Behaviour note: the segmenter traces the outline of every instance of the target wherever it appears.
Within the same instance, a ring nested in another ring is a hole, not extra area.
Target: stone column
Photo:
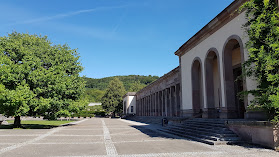
[[[159,102],[159,116],[162,116],[162,96],[160,95],[162,95],[161,91],[158,92],[159,94],[158,98]]]
[[[158,113],[159,112],[158,107],[158,92],[156,92],[155,95],[155,107],[156,105],[155,111],[155,115],[158,116],[159,116]]]
[[[144,98],[140,99],[142,100],[141,102],[142,108],[142,112],[141,110],[142,115],[140,116],[144,116]]]
[[[140,107],[139,105],[139,111],[140,115],[138,116],[142,116],[142,107],[141,109],[142,105],[142,99],[140,99],[140,104],[139,102]]]
[[[146,104],[145,105],[146,111],[145,116],[148,116],[148,96],[146,96],[145,101]]]
[[[146,98],[148,97],[144,97],[144,116],[148,115],[147,114],[147,109]]]
[[[156,104],[157,106],[156,101],[156,91],[153,95],[154,109],[154,114],[152,115],[157,116],[157,111],[156,113],[157,108]]]
[[[150,94],[150,116],[152,116],[152,111],[153,107],[152,100],[152,94]]]
[[[149,115],[149,96],[147,96],[146,99],[146,104],[147,110],[146,111],[148,112],[146,113],[148,117]]]
[[[143,106],[143,116],[145,116],[145,110],[146,112],[145,103],[145,97],[144,97],[142,102]]]
[[[153,103],[154,107],[153,114],[155,116],[157,116],[156,111],[157,108],[156,103],[156,91],[153,95]]]
[[[151,116],[154,116],[154,107],[155,109],[154,102],[154,94],[151,94]]]
[[[177,105],[176,92],[176,85],[174,85],[174,95],[173,93],[174,99],[174,105],[175,113],[174,114],[176,118],[178,116],[177,109],[178,111]]]
[[[177,84],[176,90],[177,96],[177,101],[178,115],[180,118],[181,114],[181,94],[180,89],[181,91],[180,86],[180,84]]]
[[[167,103],[168,105],[167,99],[167,94],[168,96],[167,92],[168,94],[167,89],[165,89],[164,92],[164,97],[165,101],[164,99],[165,103],[165,114],[166,118],[168,115],[168,111],[169,113],[168,109],[167,105],[168,107]]]

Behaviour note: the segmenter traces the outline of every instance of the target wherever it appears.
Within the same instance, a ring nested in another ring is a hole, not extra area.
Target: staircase
[[[171,124],[165,127],[162,127],[158,129],[160,131],[178,136],[186,138],[192,140],[212,145],[231,144],[241,143],[241,138],[239,137],[233,132],[227,128],[225,124],[226,120],[218,119],[209,119],[195,118],[193,119],[187,120],[180,124]]]
[[[162,118],[164,117],[154,116],[133,116],[125,118],[129,120],[145,123],[148,124],[154,124],[161,125],[162,121]]]

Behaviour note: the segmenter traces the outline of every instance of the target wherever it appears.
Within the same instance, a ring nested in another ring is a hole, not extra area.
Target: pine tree
[[[112,115],[112,117],[116,116],[114,115],[122,113],[123,107],[123,103],[122,97],[126,92],[123,84],[118,78],[114,78],[113,80],[109,82],[108,88],[107,88],[105,93],[103,97],[102,98],[102,103],[103,109],[104,109]]]

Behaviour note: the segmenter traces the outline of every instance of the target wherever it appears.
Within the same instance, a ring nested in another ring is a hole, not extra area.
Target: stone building
[[[136,95],[135,97],[136,93],[134,92],[129,92],[123,96],[123,114],[128,115],[132,114],[136,114]]]
[[[240,13],[236,11],[246,0],[235,0],[198,32],[178,49],[175,53],[179,58],[179,66],[156,81],[135,94],[137,110],[136,115],[141,116],[156,116],[179,117],[193,117],[191,116],[206,118],[249,118],[249,114],[246,113],[246,109],[253,97],[249,96],[241,100],[236,94],[242,91],[254,89],[256,86],[255,82],[249,78],[235,80],[242,74],[241,66],[248,57],[248,53],[244,46],[248,39],[242,26],[246,21],[245,12]]]
[[[201,114],[201,117],[208,118],[244,118],[245,116],[247,106],[252,98],[252,97],[241,99],[236,94],[244,90],[250,90],[256,87],[255,82],[249,78],[246,78],[235,81],[242,73],[241,65],[248,57],[247,50],[243,47],[247,40],[248,40],[242,25],[246,23],[245,12],[239,13],[236,10],[247,0],[236,0],[224,10],[205,26],[197,33],[178,49],[175,53],[179,58],[180,62],[182,83],[182,106],[181,111],[184,116],[191,116],[197,114]]]
[[[177,67],[154,82],[148,86],[136,93],[136,100],[137,115],[140,116],[154,116],[175,117],[179,117],[181,108],[180,106],[181,102],[180,81],[180,69],[181,68]]]

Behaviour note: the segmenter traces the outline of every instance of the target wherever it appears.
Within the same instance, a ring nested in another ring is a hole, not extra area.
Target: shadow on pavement
[[[7,125],[0,125],[0,129],[46,129],[50,129],[58,127],[58,126],[51,125],[47,125],[33,124],[22,124],[22,127],[20,128],[14,128],[13,125],[14,124],[11,124]]]
[[[158,137],[172,139],[181,139],[191,141],[200,142],[195,140],[183,137],[177,136],[178,135],[173,135],[166,133],[164,133],[158,130],[160,128],[165,128],[159,125],[160,124],[149,123],[145,121],[132,120],[128,119],[131,121],[147,124],[145,125],[132,125],[130,126],[140,131],[146,135],[147,135],[150,137]],[[242,141],[243,142],[230,144],[227,145],[238,146],[243,147],[247,149],[269,149],[273,150],[270,148],[261,146],[261,145],[254,144]],[[165,127],[167,127],[166,125]]]

